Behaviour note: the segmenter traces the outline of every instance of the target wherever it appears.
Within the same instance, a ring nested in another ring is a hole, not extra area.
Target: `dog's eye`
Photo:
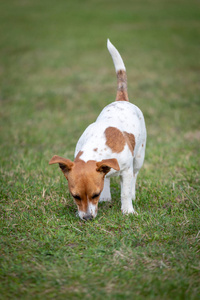
[[[81,200],[81,197],[78,195],[71,195],[77,200]]]
[[[100,194],[102,192],[97,193],[99,194],[95,194],[92,196],[92,200],[93,199],[97,198]]]

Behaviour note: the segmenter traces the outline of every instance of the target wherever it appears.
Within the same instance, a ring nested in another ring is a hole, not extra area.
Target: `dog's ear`
[[[74,165],[74,164],[71,160],[60,157],[61,156],[54,155],[50,161],[49,162],[50,166],[52,164],[58,163],[64,175],[67,176],[68,172],[71,170]]]
[[[120,170],[120,169],[117,159],[106,159],[96,163],[97,168],[96,171],[98,172],[102,172],[106,175],[110,170],[112,168],[118,171]]]

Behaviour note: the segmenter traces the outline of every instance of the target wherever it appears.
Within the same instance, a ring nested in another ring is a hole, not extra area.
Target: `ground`
[[[200,66],[199,53],[200,15],[199,4],[194,0],[170,1],[166,0],[132,1],[83,1],[11,0],[0,3],[0,75],[1,79],[0,102],[0,160],[1,238],[0,299],[85,299],[200,299],[200,254],[199,241],[200,235],[199,164],[200,121],[199,117],[200,99],[199,80]],[[76,215],[76,209],[67,187],[67,182],[57,166],[49,166],[48,162],[54,154],[72,159],[76,143],[85,128],[94,121],[103,107],[115,99],[117,85],[113,63],[106,47],[107,37],[119,49],[127,68],[129,99],[143,111],[146,122],[148,136],[145,162],[138,177],[136,197],[134,206],[139,216],[123,216],[120,210],[120,198],[119,179],[113,179],[111,185],[112,203],[100,203],[97,218],[90,222],[81,221]]]

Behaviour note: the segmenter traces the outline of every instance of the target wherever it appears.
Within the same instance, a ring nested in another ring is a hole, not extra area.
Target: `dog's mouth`
[[[82,220],[86,221],[90,221],[94,219],[96,217],[97,213],[97,207],[95,207],[95,210],[87,212],[86,212],[79,210],[78,211],[78,215]]]
[[[93,220],[96,216],[95,214],[95,216],[91,214],[87,214],[85,213],[83,214],[82,212],[78,211],[77,214],[77,216],[81,217],[79,218],[85,221],[89,221]]]
[[[84,221],[89,221],[93,220],[93,216],[91,215],[85,215],[83,218]]]

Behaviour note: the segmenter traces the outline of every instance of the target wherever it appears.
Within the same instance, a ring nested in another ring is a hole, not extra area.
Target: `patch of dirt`
[[[200,131],[196,130],[197,131],[191,131],[186,133],[184,136],[185,139],[191,141],[197,140],[200,141]]]

